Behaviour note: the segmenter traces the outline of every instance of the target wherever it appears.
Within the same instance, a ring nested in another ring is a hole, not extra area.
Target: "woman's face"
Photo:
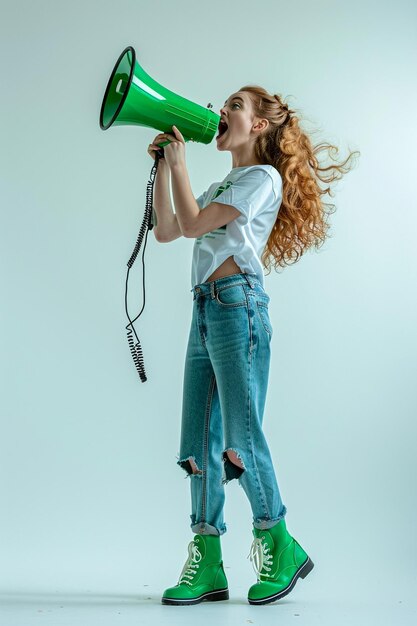
[[[257,125],[258,120],[254,118],[250,97],[244,92],[236,92],[229,97],[220,111],[221,119],[225,121],[228,127],[226,131],[216,137],[217,147],[220,150],[233,150],[246,145],[250,139],[255,141],[257,133],[253,130]],[[220,125],[220,134],[223,128]]]

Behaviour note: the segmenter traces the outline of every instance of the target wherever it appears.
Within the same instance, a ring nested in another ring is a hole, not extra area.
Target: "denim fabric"
[[[238,273],[193,286],[193,312],[185,360],[180,448],[177,464],[187,472],[185,478],[190,478],[191,502],[191,528],[193,532],[220,535],[227,531],[223,516],[225,497],[224,485],[236,477],[248,497],[253,515],[252,525],[260,529],[270,528],[282,519],[288,511],[282,502],[269,449],[262,427],[270,364],[270,344],[273,332],[268,311],[269,297],[255,274]],[[234,450],[244,469],[230,461],[225,450]],[[199,472],[193,474],[190,459],[194,460]]]

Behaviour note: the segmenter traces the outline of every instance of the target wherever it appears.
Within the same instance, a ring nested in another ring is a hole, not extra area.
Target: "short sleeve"
[[[235,207],[245,218],[245,224],[254,219],[271,200],[274,195],[273,182],[269,173],[264,168],[257,168],[244,173],[244,174],[224,191],[214,198],[212,202],[227,204]]]

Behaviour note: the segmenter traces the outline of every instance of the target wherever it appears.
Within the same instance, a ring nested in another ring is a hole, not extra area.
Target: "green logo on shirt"
[[[226,182],[223,186],[219,186],[216,191],[214,195],[211,200],[212,201],[219,196],[222,192],[227,190],[233,183],[230,181],[226,181]]]

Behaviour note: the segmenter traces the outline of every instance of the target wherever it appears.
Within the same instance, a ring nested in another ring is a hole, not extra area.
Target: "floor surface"
[[[143,585],[141,589],[123,593],[87,590],[74,593],[56,591],[51,593],[10,592],[0,594],[0,626],[33,626],[39,624],[58,626],[106,626],[169,625],[212,626],[214,622],[222,626],[256,624],[263,626],[285,626],[289,625],[306,626],[322,625],[335,626],[414,626],[417,622],[417,603],[410,594],[402,594],[402,598],[387,595],[382,598],[350,598],[320,597],[299,580],[292,592],[285,598],[269,605],[253,606],[246,601],[246,589],[236,587],[231,591],[229,600],[212,603],[206,602],[191,606],[163,606],[160,600],[162,590],[154,586]]]

